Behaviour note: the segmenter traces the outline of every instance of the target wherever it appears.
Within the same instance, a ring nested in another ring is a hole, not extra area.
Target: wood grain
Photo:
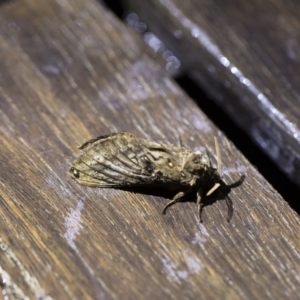
[[[252,138],[294,182],[300,185],[300,92],[299,85],[300,77],[299,73],[300,61],[299,47],[300,43],[300,23],[299,19],[300,7],[299,1],[292,1],[270,0],[262,1],[256,0],[249,3],[242,1],[222,1],[190,0],[186,1],[174,0],[153,0],[147,1],[125,0],[126,4],[139,15],[141,20],[146,23],[150,31],[154,32],[181,61],[186,73],[198,82],[201,87],[226,111],[235,122],[249,134]],[[201,108],[201,98],[199,104]]]
[[[2,294],[10,299],[215,299],[271,299],[298,299],[300,253],[299,232],[300,220],[287,204],[196,106],[146,53],[142,40],[118,21],[100,4],[94,0],[42,1],[26,0],[2,4],[0,8],[0,57],[0,89],[0,270]],[[226,206],[223,200],[205,208],[203,225],[198,223],[196,205],[191,201],[173,206],[164,217],[161,212],[167,200],[161,197],[110,189],[95,189],[81,186],[66,175],[71,163],[79,153],[78,146],[90,138],[116,131],[127,131],[143,137],[178,145],[180,136],[185,146],[214,153],[214,135],[219,137],[224,168],[224,179],[229,183],[237,179],[242,172],[246,174],[246,180],[242,186],[231,192],[235,212],[231,223],[226,222]]]

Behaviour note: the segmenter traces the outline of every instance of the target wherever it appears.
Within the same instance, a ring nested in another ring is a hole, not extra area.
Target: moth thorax
[[[211,168],[211,163],[209,159],[206,155],[195,153],[193,153],[188,159],[185,165],[185,170],[193,174],[196,174],[200,172],[198,171],[202,171],[204,172]]]

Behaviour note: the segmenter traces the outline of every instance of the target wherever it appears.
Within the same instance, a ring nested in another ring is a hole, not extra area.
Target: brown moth
[[[161,144],[154,141],[137,137],[129,133],[114,133],[109,135],[99,137],[88,141],[78,148],[84,151],[74,162],[69,171],[70,176],[81,184],[93,187],[105,187],[115,188],[138,187],[163,187],[179,191],[172,200],[167,203],[163,210],[164,214],[168,207],[182,200],[183,196],[190,192],[195,191],[197,195],[197,203],[199,218],[202,223],[202,210],[206,200],[218,192],[222,194],[226,201],[228,209],[227,221],[231,219],[233,212],[232,202],[228,195],[231,189],[240,185],[244,179],[244,175],[235,183],[228,185],[221,179],[221,160],[219,147],[216,137],[215,140],[218,163],[217,169],[213,168],[210,160],[206,154],[199,152],[194,152],[187,148],[170,145]]]

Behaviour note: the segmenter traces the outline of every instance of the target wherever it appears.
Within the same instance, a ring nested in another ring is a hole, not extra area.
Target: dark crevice
[[[104,3],[122,22],[125,14],[125,10],[121,0],[97,0]]]
[[[249,137],[246,133],[235,124],[232,120],[213,100],[209,98],[197,84],[187,76],[182,76],[176,79],[179,86],[197,103],[200,108],[214,123],[217,127],[221,129],[250,162],[251,164],[255,166],[266,179],[283,197],[291,206],[296,211],[300,214],[300,204],[298,200],[298,195],[300,195],[300,188],[290,180],[287,177],[277,166]]]
[[[300,193],[300,188],[287,178],[287,177],[276,165],[251,139],[243,130],[239,128],[223,110],[211,99],[203,91],[194,81],[187,76],[181,76],[175,79],[178,84],[197,104],[200,108],[227,136],[245,156],[249,160],[252,165],[256,166],[259,171],[266,179],[283,197],[291,206],[296,211],[300,214],[300,203],[298,200]],[[104,2],[108,8],[112,10],[116,15],[119,18],[123,21],[125,11],[120,0],[106,0]],[[205,99],[208,101],[203,101]]]
[[[0,5],[6,3],[13,2],[16,0],[0,0]]]

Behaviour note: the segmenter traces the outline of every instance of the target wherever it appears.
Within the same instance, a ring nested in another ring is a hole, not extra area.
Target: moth
[[[221,155],[217,139],[215,137],[215,142],[217,157],[217,168],[213,167],[211,161],[206,153],[196,152],[181,146],[168,145],[137,137],[129,133],[115,133],[91,139],[78,148],[83,151],[75,160],[69,171],[70,176],[80,184],[92,187],[109,188],[127,188],[142,187],[165,188],[177,191],[174,197],[165,206],[162,213],[165,214],[167,208],[182,200],[184,196],[191,192],[195,191],[197,198],[197,205],[200,223],[202,220],[202,212],[206,201],[219,193],[224,196],[228,209],[227,220],[230,221],[233,213],[233,207],[231,199],[228,195],[231,189],[240,185],[244,179],[244,175],[235,183],[228,185],[222,180],[221,173]]]

